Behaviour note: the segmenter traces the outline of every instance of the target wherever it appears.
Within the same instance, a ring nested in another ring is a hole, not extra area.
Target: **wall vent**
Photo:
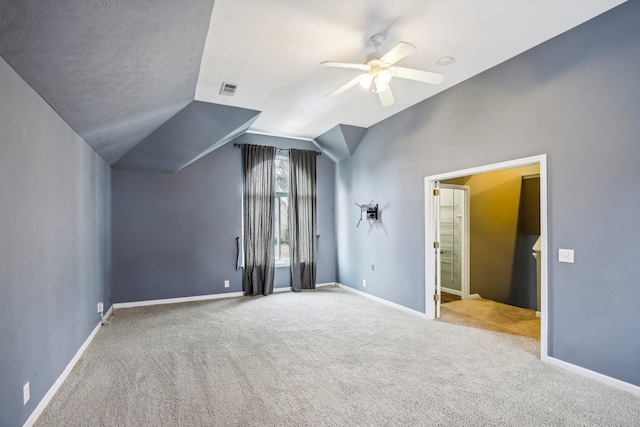
[[[220,95],[228,96],[233,97],[237,88],[237,85],[235,84],[223,82],[223,83],[220,90]]]

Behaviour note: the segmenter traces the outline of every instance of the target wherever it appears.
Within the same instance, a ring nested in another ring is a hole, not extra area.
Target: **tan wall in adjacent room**
[[[447,180],[441,183],[465,185],[470,186],[470,294],[479,294],[484,298],[506,303],[509,303],[511,291],[518,226],[522,177],[539,173],[539,165],[509,169]]]

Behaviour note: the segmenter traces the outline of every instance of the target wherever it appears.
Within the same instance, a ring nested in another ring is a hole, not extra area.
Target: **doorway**
[[[542,360],[547,360],[547,221],[547,178],[546,155],[536,156],[435,175],[425,178],[425,236],[426,258],[425,265],[435,267],[426,269],[425,294],[425,313],[428,319],[435,319],[439,313],[440,293],[441,289],[436,286],[436,281],[440,280],[447,293],[447,280],[451,280],[451,273],[447,271],[446,264],[441,262],[441,258],[446,258],[446,250],[440,251],[440,244],[446,247],[446,241],[449,237],[448,225],[436,221],[438,215],[447,215],[447,208],[436,208],[436,201],[441,199],[434,197],[434,190],[439,189],[438,196],[442,195],[441,191],[448,187],[440,181],[453,180],[459,178],[533,165],[537,165],[539,169],[540,183],[540,245],[541,249],[540,260],[540,316],[540,356]],[[484,253],[489,257],[491,250],[496,248],[487,247]],[[473,278],[469,292],[474,292]],[[448,196],[439,203],[447,204]],[[435,245],[439,247],[434,250]]]

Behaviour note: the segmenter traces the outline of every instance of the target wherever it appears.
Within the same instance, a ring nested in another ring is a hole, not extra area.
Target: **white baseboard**
[[[470,294],[468,298],[469,299],[482,299],[482,298],[479,294],[475,293],[477,294]]]
[[[640,396],[640,387],[614,378],[564,361],[548,356],[546,362],[552,365],[580,375],[620,390],[630,393],[636,396]]]
[[[101,325],[104,325],[105,321],[107,321],[112,314],[115,309],[113,305],[112,303],[112,305],[102,317],[101,321]]]
[[[448,293],[453,295],[462,296],[462,292],[461,291],[448,288],[444,287],[441,287],[441,291],[444,292]]]
[[[214,294],[185,297],[163,299],[118,303],[114,303],[113,305],[115,309],[131,308],[137,307],[157,305],[190,302],[200,301],[243,296],[243,292],[230,292],[228,293]]]
[[[541,313],[540,311],[536,311],[535,316],[539,318],[541,318]]]
[[[340,285],[336,282],[330,282],[328,283],[316,284],[316,288],[321,287],[334,286],[338,286]]]
[[[74,356],[52,386],[41,400],[23,425],[23,427],[29,427],[33,426],[60,387],[66,379],[93,339],[103,324],[101,319],[96,326],[78,350]],[[113,305],[112,305],[103,318],[108,318],[113,310]]]
[[[343,285],[339,283],[336,283],[337,286],[345,290],[362,296],[375,301],[391,307],[402,311],[406,313],[421,317],[422,318],[426,318],[425,314],[417,311],[395,303],[386,300],[369,294],[353,288]]]
[[[163,299],[117,303],[112,304],[114,309],[120,309],[147,306],[169,304],[191,302],[237,297],[244,297],[244,292],[230,292],[228,293],[201,295],[188,297],[183,297]],[[282,287],[278,288],[274,288],[273,293],[287,292],[291,291],[291,287]],[[335,282],[316,284],[316,288],[326,286],[336,286]]]
[[[273,293],[278,293],[291,291],[291,287],[281,287],[279,288],[275,288],[273,289]],[[334,282],[330,282],[328,283],[316,284],[316,289],[320,287],[332,286],[336,286],[338,285]]]

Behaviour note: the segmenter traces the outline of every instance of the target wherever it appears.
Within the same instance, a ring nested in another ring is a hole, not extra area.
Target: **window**
[[[290,256],[289,245],[289,156],[277,154],[275,162],[276,189],[275,212],[275,230],[274,234],[275,256],[276,264],[289,264]]]

